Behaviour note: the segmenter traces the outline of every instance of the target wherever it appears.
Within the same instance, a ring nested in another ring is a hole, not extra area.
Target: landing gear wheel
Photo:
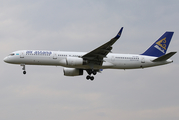
[[[98,73],[96,71],[92,71],[93,75],[96,75]]]
[[[23,71],[23,74],[26,74],[26,71]]]
[[[94,79],[94,77],[89,75],[85,77],[87,78],[85,79],[89,80],[89,78],[92,82]]]
[[[91,79],[89,80],[93,81],[94,80],[94,76],[91,75],[96,75],[98,71],[99,70],[88,69],[86,70],[88,74],[86,77],[87,80]]]
[[[26,71],[23,71],[23,74],[26,74]]]
[[[92,82],[94,79],[94,77],[92,76],[90,78]]]
[[[86,75],[86,79],[89,80],[90,78],[89,74],[87,77]]]

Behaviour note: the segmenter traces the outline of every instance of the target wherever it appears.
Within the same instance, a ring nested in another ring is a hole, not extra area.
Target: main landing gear
[[[24,68],[22,68],[24,76],[26,73],[25,68],[25,64],[21,64],[21,66]]]
[[[94,76],[91,76],[91,74],[96,75],[97,73],[97,71],[93,70],[86,70],[89,75],[86,76],[86,79],[89,80],[89,78],[92,82],[94,80]]]
[[[94,80],[94,76],[91,76],[89,75],[85,77],[87,78],[85,79],[89,80],[89,78],[92,82]]]

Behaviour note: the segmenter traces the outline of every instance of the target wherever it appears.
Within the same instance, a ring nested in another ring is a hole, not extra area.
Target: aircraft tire
[[[94,76],[95,75],[98,73],[95,71],[92,72]]]
[[[23,71],[23,74],[26,74],[26,71]]]
[[[86,79],[89,80],[90,78],[89,74],[87,77],[86,75]]]
[[[94,79],[94,77],[92,76],[90,78],[92,82]]]

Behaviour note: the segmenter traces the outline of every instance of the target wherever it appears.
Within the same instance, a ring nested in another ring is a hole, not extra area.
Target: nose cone
[[[5,57],[4,60],[4,62],[8,63],[9,61],[8,62],[8,57]]]

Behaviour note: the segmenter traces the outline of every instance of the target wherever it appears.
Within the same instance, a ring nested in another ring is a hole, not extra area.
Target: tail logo
[[[158,45],[164,49],[166,50],[166,43],[165,45],[166,41],[166,37],[156,43]]]
[[[166,46],[166,37],[160,40],[161,41],[156,42],[156,44],[157,45],[153,46],[165,54]],[[162,50],[162,48],[163,48],[163,49]]]

